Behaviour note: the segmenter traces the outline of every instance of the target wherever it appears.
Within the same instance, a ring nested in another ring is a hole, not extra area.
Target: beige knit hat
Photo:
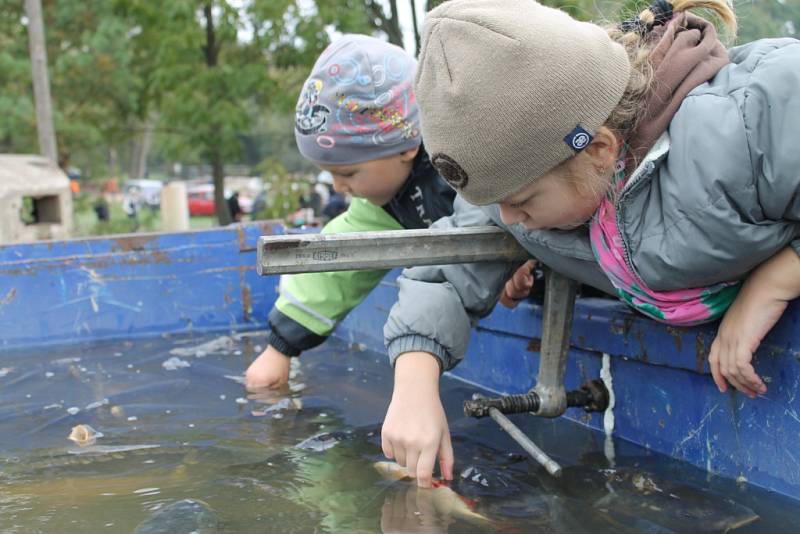
[[[564,12],[543,6],[531,0],[449,0],[427,14],[415,86],[421,116],[423,140],[433,163],[446,180],[470,203],[481,205],[497,202],[517,192],[548,171],[584,148],[618,103],[628,82],[630,67],[626,51],[596,25],[576,21]]]

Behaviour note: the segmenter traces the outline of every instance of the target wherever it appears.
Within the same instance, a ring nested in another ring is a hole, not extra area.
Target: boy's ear
[[[582,151],[590,157],[594,166],[601,169],[610,169],[614,168],[619,152],[620,146],[620,142],[615,134],[608,127],[602,126],[595,132],[594,140]]]
[[[400,154],[402,161],[413,161],[419,152],[420,148],[419,147],[415,147],[415,148],[405,151]]]

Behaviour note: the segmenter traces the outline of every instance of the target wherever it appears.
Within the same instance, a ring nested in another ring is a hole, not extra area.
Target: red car
[[[213,186],[206,187],[201,187],[193,188],[188,191],[188,206],[190,216],[213,216],[215,213],[215,207]]]
[[[189,212],[190,216],[215,216],[214,190],[213,185],[208,184],[191,187],[187,192]],[[240,207],[243,213],[248,214],[252,212],[253,200],[247,196],[239,195],[239,201]],[[227,190],[225,192],[225,198],[229,198],[232,192]]]

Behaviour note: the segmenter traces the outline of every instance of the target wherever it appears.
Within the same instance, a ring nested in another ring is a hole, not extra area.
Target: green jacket
[[[362,302],[388,271],[384,270],[371,270],[285,275],[281,277],[279,297],[268,318],[270,327],[269,344],[286,355],[295,356],[323,342],[354,307]],[[329,222],[322,230],[323,234],[425,228],[439,218],[452,214],[452,207],[455,194],[430,164],[428,158],[421,149],[409,178],[402,188],[386,206],[378,207],[363,199],[354,199],[346,212]]]

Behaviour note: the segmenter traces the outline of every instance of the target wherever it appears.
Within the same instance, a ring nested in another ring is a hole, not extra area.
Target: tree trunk
[[[230,224],[232,220],[224,194],[225,187],[224,182],[224,167],[221,155],[218,149],[212,147],[210,156],[214,188],[215,211],[219,224],[223,226]]]
[[[397,4],[397,0],[389,0],[390,7],[391,19],[387,21],[387,32],[389,35],[389,41],[403,48],[403,39],[402,32],[400,28]]]
[[[114,178],[118,176],[118,154],[117,150],[115,146],[111,146],[109,149],[109,172],[110,178]]]
[[[412,17],[413,28],[415,40],[415,50],[414,55],[418,56],[420,51],[421,41],[418,24],[416,8],[416,4],[415,0],[410,0],[411,13]]]
[[[41,6],[40,0],[25,0],[25,7],[28,20],[29,47],[31,62],[38,136],[41,154],[48,158],[55,165],[59,164],[58,152],[53,121],[51,95],[47,67],[47,56]]]
[[[383,5],[376,0],[366,0],[366,7],[373,20],[376,28],[386,33],[390,43],[403,47],[403,38],[399,23],[397,12],[397,0],[389,0],[390,12],[390,16],[387,16],[383,9]]]
[[[131,179],[142,179],[146,177],[147,173],[147,161],[151,145],[153,125],[153,119],[148,119],[143,125],[141,132],[133,141],[131,159],[130,172],[129,174]]]
[[[224,226],[230,224],[232,220],[224,194],[225,187],[224,180],[224,165],[221,152],[221,141],[219,137],[220,127],[215,124],[210,124],[207,150],[211,164],[214,188],[215,211],[219,224]],[[220,46],[216,39],[211,2],[206,2],[203,7],[204,16],[206,25],[206,43],[203,49],[205,56],[207,68],[213,68],[217,66]]]

